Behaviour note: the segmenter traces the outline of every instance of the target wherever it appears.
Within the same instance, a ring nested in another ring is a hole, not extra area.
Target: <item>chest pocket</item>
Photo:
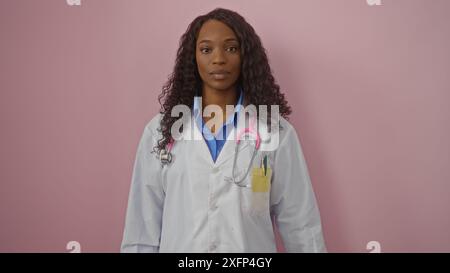
[[[250,171],[241,185],[246,185],[246,187],[235,186],[239,188],[240,193],[241,209],[244,214],[255,217],[270,216],[270,195],[272,175],[272,168],[270,167],[271,157],[269,153],[258,152],[252,164]],[[242,175],[247,171],[249,160],[246,165],[241,165],[238,173]],[[267,168],[265,172],[264,167],[263,161],[264,156],[267,156]]]

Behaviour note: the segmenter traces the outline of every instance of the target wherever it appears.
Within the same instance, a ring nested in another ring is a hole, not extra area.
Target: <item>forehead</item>
[[[201,42],[205,40],[208,40],[214,42],[218,42],[227,40],[231,38],[233,38],[237,40],[236,36],[232,29],[225,24],[219,21],[215,20],[209,20],[203,24],[199,32],[197,42]]]

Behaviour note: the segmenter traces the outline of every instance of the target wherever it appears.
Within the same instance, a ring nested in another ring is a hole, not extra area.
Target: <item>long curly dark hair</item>
[[[162,133],[162,139],[158,140],[158,145],[152,150],[158,154],[171,141],[171,134],[170,129],[173,124],[178,118],[171,116],[171,111],[174,106],[181,104],[185,105],[192,109],[194,96],[201,94],[202,86],[202,81],[197,69],[196,58],[196,43],[199,32],[202,26],[206,21],[214,19],[220,21],[225,24],[233,30],[241,46],[241,73],[237,83],[243,90],[243,105],[254,104],[257,109],[259,105],[278,105],[280,115],[287,119],[291,111],[283,93],[281,93],[279,85],[276,83],[271,71],[265,49],[262,45],[261,40],[251,25],[240,15],[233,11],[221,8],[217,8],[206,14],[198,17],[193,20],[188,27],[186,32],[181,36],[174,69],[167,82],[163,87],[162,92],[158,97],[161,108],[162,119],[158,131]],[[270,107],[268,107],[268,112],[270,116]]]

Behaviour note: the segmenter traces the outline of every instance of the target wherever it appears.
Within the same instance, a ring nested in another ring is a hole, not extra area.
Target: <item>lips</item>
[[[226,78],[230,73],[228,71],[222,70],[214,70],[209,73],[212,77],[213,79],[218,80],[222,80]]]

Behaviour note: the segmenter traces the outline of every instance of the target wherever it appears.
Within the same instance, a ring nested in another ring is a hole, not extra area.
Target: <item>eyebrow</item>
[[[234,41],[238,42],[237,39],[233,38],[228,38],[223,41],[225,42]],[[205,39],[203,40],[202,40],[197,43],[201,44],[200,43],[208,42],[212,42],[211,40]]]

